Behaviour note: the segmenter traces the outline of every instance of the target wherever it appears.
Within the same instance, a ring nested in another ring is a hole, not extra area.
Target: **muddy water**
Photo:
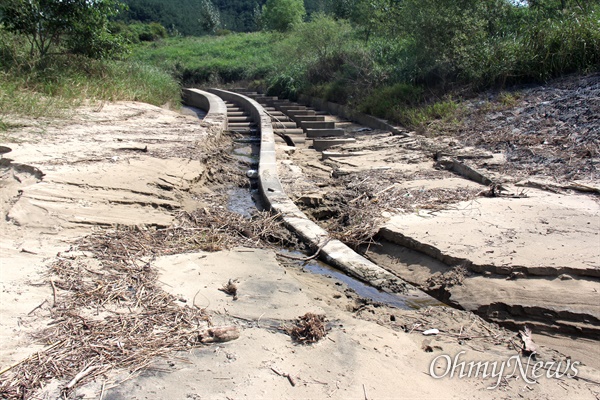
[[[369,299],[375,302],[402,309],[417,309],[430,306],[446,306],[432,297],[426,298],[411,299],[404,296],[386,292],[364,283],[341,272],[318,260],[312,260],[302,266],[307,271],[315,274],[327,276],[337,280],[343,283],[363,298]]]

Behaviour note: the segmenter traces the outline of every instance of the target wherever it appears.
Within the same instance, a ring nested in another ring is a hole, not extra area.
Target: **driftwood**
[[[199,332],[198,338],[201,343],[228,342],[239,338],[240,334],[239,328],[236,326],[230,326],[226,327],[222,327],[210,328],[206,330]]]
[[[271,370],[277,374],[278,375],[284,377],[286,377],[291,385],[291,386],[295,387],[297,383],[296,381],[296,377],[292,376],[291,374],[282,372],[280,371],[275,367],[271,367]]]
[[[103,367],[104,366],[89,366],[77,374],[65,387],[65,389],[72,389],[79,381],[87,376],[95,370],[96,370]]]

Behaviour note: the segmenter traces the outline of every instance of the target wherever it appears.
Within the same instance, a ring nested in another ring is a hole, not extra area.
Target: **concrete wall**
[[[227,129],[227,108],[223,100],[219,97],[211,93],[196,89],[192,89],[184,88],[182,94],[183,102],[187,105],[207,111],[207,114],[203,120],[215,125],[220,130],[219,137],[221,132]]]

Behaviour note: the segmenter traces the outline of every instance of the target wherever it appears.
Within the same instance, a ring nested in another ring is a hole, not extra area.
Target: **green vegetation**
[[[52,56],[32,66],[23,64],[17,65],[18,71],[11,69],[0,72],[4,76],[0,81],[0,106],[1,114],[13,114],[34,116],[60,116],[66,108],[79,104],[84,100],[124,100],[141,101],[157,105],[162,105],[168,102],[179,104],[180,88],[170,75],[156,67],[136,62],[94,60],[81,56]]]
[[[293,98],[302,93],[349,105],[359,110],[415,127],[432,118],[452,119],[457,110],[456,93],[467,94],[490,88],[522,83],[541,82],[564,74],[597,71],[600,67],[600,0],[402,0],[172,0],[126,0],[128,11],[116,0],[0,0],[0,67],[3,110],[19,108],[11,97],[39,98],[39,108],[73,98],[134,99],[160,104],[178,97],[178,85],[211,86],[243,81],[256,81],[270,93]],[[64,19],[56,19],[60,7],[68,11]],[[133,46],[129,58],[122,59],[129,46]],[[108,20],[121,9],[118,20]],[[36,7],[45,9],[41,15]]]
[[[276,73],[267,77],[270,93],[291,96],[304,93],[347,104],[364,111],[415,127],[428,118],[446,118],[456,110],[455,102],[448,100],[448,95],[460,89],[461,94],[519,83],[542,82],[564,74],[598,70],[600,66],[600,2],[538,0],[527,5],[519,5],[507,0],[406,0],[399,2],[384,0],[339,0],[328,14],[313,14],[310,21],[295,25],[292,33],[281,42]]]
[[[268,30],[275,30],[281,32],[288,32],[293,26],[301,23],[306,13],[303,0],[268,0],[262,8],[260,16],[261,25]]]
[[[142,23],[126,24],[112,22],[108,19],[123,10],[124,5],[116,0],[0,0],[0,131],[9,129],[15,126],[6,120],[8,115],[25,115],[33,117],[65,115],[67,110],[85,100],[137,100],[159,105],[170,103],[179,104],[180,86],[170,73],[156,66],[122,58],[128,52],[130,44],[161,39],[167,37],[167,30],[158,23]]]
[[[132,58],[144,63],[152,64],[169,71],[184,85],[210,84],[215,85],[243,80],[251,80],[264,78],[275,69],[275,61],[272,49],[281,38],[280,34],[261,32],[244,34],[234,34],[216,37],[170,38],[160,42],[148,43],[135,48],[132,54]]]
[[[217,11],[219,15],[217,29],[229,30],[239,32],[247,32],[256,30],[255,17],[255,10],[260,8],[265,4],[265,0],[212,0],[207,7],[205,0],[173,0],[169,1],[159,0],[122,0],[128,5],[129,9],[118,17],[121,21],[129,23],[138,21],[146,23],[157,22],[164,26],[174,35],[180,34],[185,36],[200,35],[210,32],[203,23],[206,19],[206,7],[214,9],[211,20],[215,15]]]
[[[123,42],[120,37],[112,34],[108,29],[108,18],[119,13],[123,5],[117,0],[97,0],[93,2],[81,0],[55,1],[41,0],[0,0],[0,13],[4,27],[7,31],[23,35],[28,41],[30,45],[30,55],[43,57],[59,47],[72,54],[81,54],[94,58],[101,58],[113,56],[123,52]]]
[[[110,27],[111,33],[120,35],[130,44],[138,44],[141,42],[151,42],[163,39],[169,36],[166,28],[157,22],[143,23],[137,22],[129,24],[126,24],[122,22],[113,22]]]

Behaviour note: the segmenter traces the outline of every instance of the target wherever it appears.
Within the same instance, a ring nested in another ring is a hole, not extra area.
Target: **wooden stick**
[[[278,253],[276,254],[282,257],[294,260],[303,261],[309,261],[318,257],[321,251],[332,239],[328,238],[324,243],[320,245],[316,252],[311,256],[307,257],[298,257],[287,255],[282,253]]]
[[[395,183],[390,186],[374,194],[374,196],[378,196],[383,193],[395,187],[396,185],[397,187],[397,183]]]
[[[52,279],[50,281],[53,291],[53,306],[51,307],[55,308],[57,303],[57,298],[56,287]]]
[[[80,372],[66,385],[65,389],[70,389],[76,385],[79,381],[88,375],[95,370],[100,368],[103,366],[91,366],[86,368]]]
[[[44,300],[44,301],[29,312],[28,313],[27,315],[29,316],[30,315],[35,311],[40,308],[46,303],[47,303],[47,300]]]

